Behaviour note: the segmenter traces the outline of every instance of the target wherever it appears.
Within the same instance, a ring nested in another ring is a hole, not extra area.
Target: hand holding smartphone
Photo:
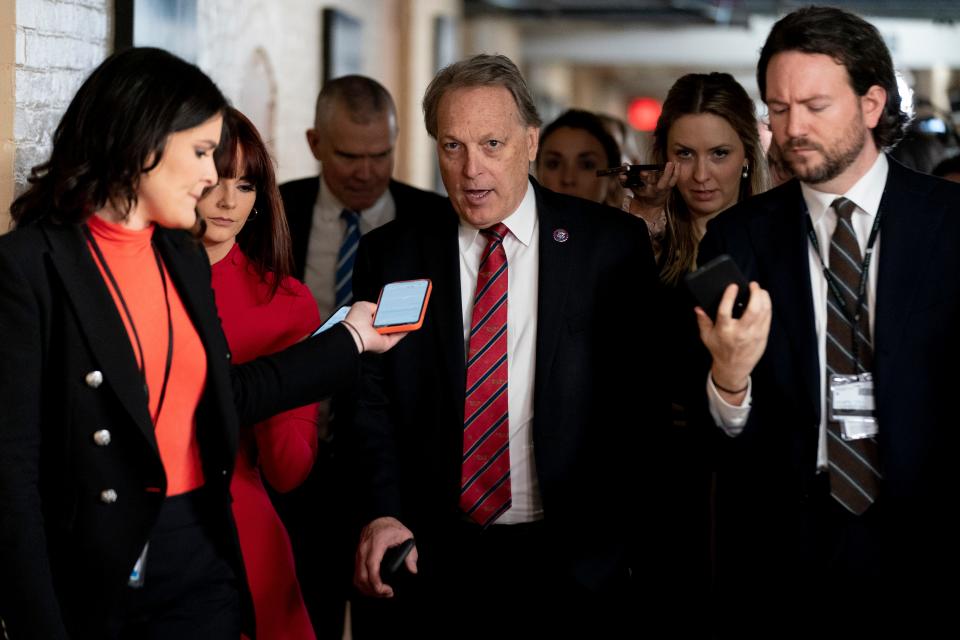
[[[598,177],[625,174],[626,177],[622,185],[626,188],[642,187],[644,183],[643,177],[640,173],[649,172],[662,172],[666,169],[664,164],[629,164],[597,170],[596,174]]]
[[[428,279],[417,279],[419,280],[402,281],[390,283],[384,286],[380,294],[373,323],[374,329],[379,333],[383,334],[412,331],[420,328],[423,323],[433,283]]]
[[[750,295],[749,284],[733,260],[729,255],[723,254],[705,264],[698,270],[685,276],[685,282],[698,304],[715,323],[720,302],[727,287],[731,284],[738,284],[738,292],[734,304],[732,314],[733,318],[740,318],[748,304]]]
[[[404,561],[416,544],[414,538],[409,538],[398,545],[387,549],[380,564],[380,577],[382,582],[396,588],[396,584],[401,576],[408,573],[405,569]]]

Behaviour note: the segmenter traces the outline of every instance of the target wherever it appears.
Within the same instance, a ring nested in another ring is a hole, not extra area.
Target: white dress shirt
[[[346,221],[340,217],[345,207],[332,193],[321,175],[318,194],[314,209],[305,264],[304,281],[316,300],[321,318],[325,320],[334,311],[335,297],[335,276],[338,253],[346,231]],[[361,235],[394,219],[396,214],[396,206],[388,188],[372,207],[359,212],[359,228]]]
[[[889,166],[885,155],[881,153],[871,169],[844,194],[831,194],[818,191],[801,182],[801,191],[812,221],[823,254],[823,262],[829,266],[830,241],[837,222],[837,215],[830,205],[837,197],[845,197],[856,205],[851,221],[863,256],[886,183]],[[809,243],[808,259],[818,348],[820,387],[820,418],[817,457],[817,469],[827,469],[827,395],[826,352],[827,300],[829,288],[813,243]],[[742,406],[730,405],[721,398],[708,374],[707,391],[711,413],[716,423],[730,436],[739,435],[746,423],[750,410],[752,383]],[[878,234],[870,266],[866,291],[871,339],[874,333],[876,289],[881,234]]]
[[[503,241],[508,267],[508,309],[507,330],[509,441],[512,506],[496,520],[497,524],[513,524],[541,520],[543,513],[534,459],[532,430],[537,321],[539,254],[538,221],[533,186],[528,182],[526,193],[517,210],[503,221],[510,232]],[[461,220],[459,230],[460,280],[464,335],[464,360],[469,352],[469,337],[479,264],[488,240],[479,231]]]

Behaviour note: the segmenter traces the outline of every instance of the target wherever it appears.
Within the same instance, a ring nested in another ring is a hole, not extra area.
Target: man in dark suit
[[[291,235],[295,276],[309,285],[323,319],[351,300],[353,258],[361,235],[391,220],[420,216],[446,202],[442,197],[393,180],[394,150],[398,132],[396,110],[392,96],[379,82],[365,76],[351,75],[327,81],[317,99],[314,126],[305,133],[313,156],[322,163],[322,175],[287,182],[280,187]],[[344,529],[346,505],[350,503],[346,484],[340,480],[340,458],[333,445],[333,433],[352,408],[354,398],[336,398],[336,412],[322,404],[319,419],[324,446],[315,469],[300,488],[273,499],[290,533],[304,597],[317,633],[322,637],[339,637],[342,633],[345,602],[351,568],[350,551],[356,539]]]
[[[958,440],[951,395],[957,389],[960,245],[960,188],[904,168],[882,152],[899,139],[905,121],[890,55],[876,28],[856,16],[834,8],[807,8],[788,15],[774,26],[762,51],[757,76],[775,140],[796,179],[739,205],[713,220],[699,249],[702,263],[726,252],[753,282],[749,306],[740,320],[731,318],[734,287],[727,291],[715,323],[698,311],[701,335],[714,359],[706,381],[709,410],[722,430],[717,488],[718,595],[738,632],[758,621],[755,611],[783,613],[787,607],[812,614],[799,620],[824,632],[842,625],[861,633],[912,613],[944,576],[956,575],[958,529],[948,507],[958,485],[953,471]]]
[[[392,598],[395,586],[382,583],[379,570],[384,551],[414,536],[417,543],[405,566],[418,574],[397,590],[397,603],[417,637],[521,637],[582,629],[600,633],[623,620],[631,567],[650,579],[649,567],[632,564],[633,553],[660,524],[654,520],[636,529],[636,512],[654,512],[648,477],[656,448],[649,440],[666,424],[667,407],[658,391],[649,331],[656,304],[656,278],[647,232],[640,221],[615,210],[543,189],[527,173],[536,154],[540,121],[519,70],[504,56],[479,55],[441,70],[426,92],[424,106],[427,130],[436,140],[442,177],[452,204],[429,217],[392,223],[369,234],[361,243],[354,278],[357,299],[374,300],[384,282],[429,277],[433,291],[423,328],[411,334],[395,357],[369,362],[353,432],[360,457],[357,472],[366,489],[365,525],[357,553],[354,581],[366,595]]]
[[[359,236],[393,219],[417,215],[436,208],[443,197],[393,180],[394,152],[398,132],[396,109],[390,93],[377,81],[363,76],[352,75],[333,79],[325,84],[317,99],[314,127],[305,132],[313,156],[322,164],[322,175],[287,182],[280,186],[292,239],[295,268],[293,275],[311,287],[323,318],[349,300],[350,282],[338,285],[337,270],[343,252],[350,248],[352,226],[356,225]],[[343,296],[337,299],[338,289]]]

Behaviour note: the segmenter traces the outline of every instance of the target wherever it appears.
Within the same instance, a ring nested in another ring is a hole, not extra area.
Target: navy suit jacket
[[[727,252],[747,276],[769,292],[774,307],[767,349],[752,374],[753,402],[746,428],[737,438],[713,435],[718,446],[717,509],[717,551],[721,584],[731,581],[750,594],[780,586],[793,593],[811,583],[829,581],[831,568],[842,565],[860,575],[876,575],[877,593],[902,594],[941,573],[956,574],[959,529],[951,509],[943,508],[956,500],[958,435],[955,398],[960,382],[960,185],[914,172],[890,159],[889,173],[880,204],[881,222],[874,333],[874,370],[882,480],[879,499],[856,524],[878,543],[867,564],[856,554],[817,558],[818,536],[833,534],[816,507],[824,502],[825,474],[815,474],[820,410],[820,386],[817,341],[808,261],[809,243],[800,183],[793,181],[741,203],[712,221],[699,250],[701,263]]]
[[[631,549],[643,548],[644,534],[662,524],[651,518],[641,530],[632,530],[637,514],[655,511],[648,500],[657,490],[649,482],[657,456],[654,438],[666,424],[668,407],[657,376],[658,358],[649,350],[659,293],[647,231],[642,222],[616,210],[546,190],[534,183],[539,221],[539,259],[533,431],[534,454],[548,538],[567,574],[589,589],[599,589],[626,575]],[[418,540],[422,577],[452,555],[470,550],[452,548],[458,527],[465,375],[464,339],[460,292],[458,217],[448,205],[433,216],[391,223],[366,235],[361,242],[354,273],[355,296],[374,301],[384,282],[430,277],[434,288],[423,327],[410,335],[382,359],[365,363],[360,405],[351,432],[360,453],[359,470],[365,490],[364,521],[392,515],[411,528]],[[560,242],[554,233],[564,229],[570,238]]]

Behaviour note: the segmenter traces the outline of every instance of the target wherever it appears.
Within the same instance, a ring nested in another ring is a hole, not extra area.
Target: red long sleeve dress
[[[305,481],[317,456],[317,408],[315,404],[278,414],[265,422],[241,429],[239,453],[232,481],[233,511],[236,521],[249,585],[254,603],[257,637],[263,640],[314,640],[315,636],[301,594],[295,571],[294,558],[288,536],[266,493],[262,478],[280,492],[289,491]],[[239,364],[282,349],[304,338],[319,325],[319,313],[315,302],[306,286],[292,278],[287,278],[268,302],[269,286],[261,281],[238,245],[234,245],[228,255],[212,266],[212,284],[219,313],[234,363]]]

